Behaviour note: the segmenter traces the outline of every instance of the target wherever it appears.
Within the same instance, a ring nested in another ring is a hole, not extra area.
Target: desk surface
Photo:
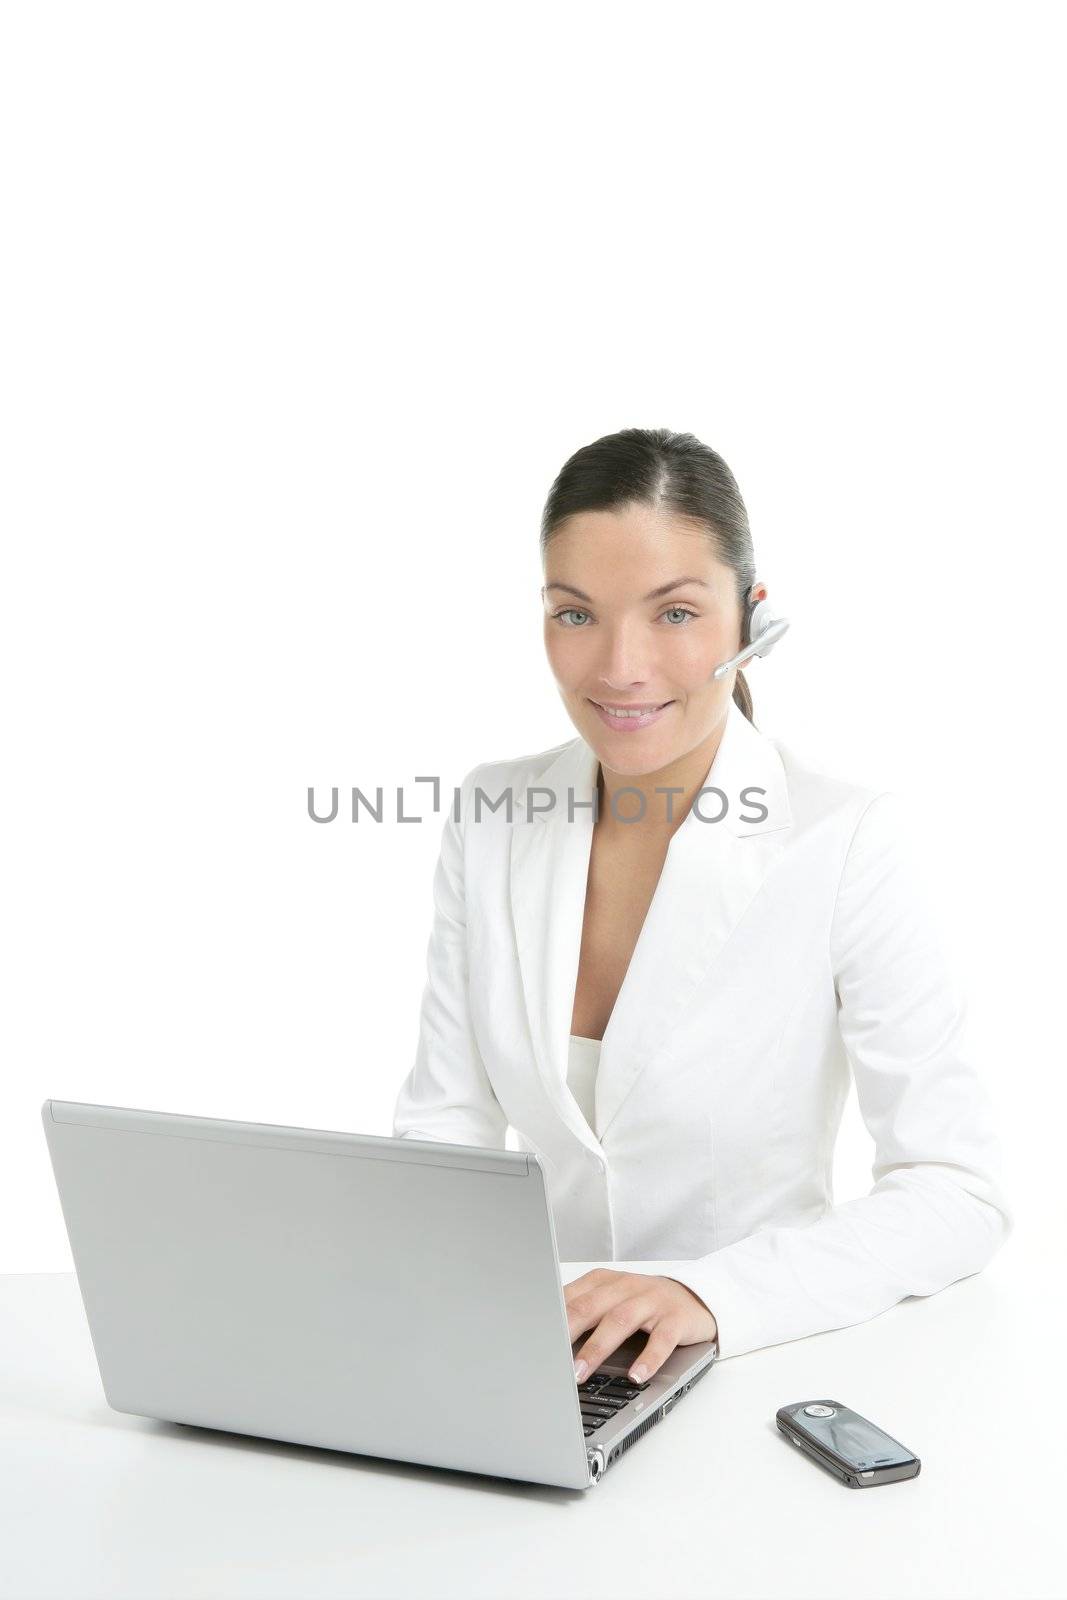
[[[1029,1259],[1014,1239],[985,1271],[929,1298],[912,1298],[868,1323],[725,1360],[587,1495],[173,1425],[115,1413],[105,1403],[74,1274],[0,1276],[0,1597],[4,1600],[142,1600],[255,1596],[259,1600],[522,1597],[686,1597],[953,1600],[1063,1600],[1067,1572],[1058,1554],[1065,1477],[1059,1442],[1061,1314],[1050,1306],[1052,1266]],[[924,1465],[918,1479],[857,1492],[839,1484],[780,1437],[773,1420],[780,1404],[830,1393],[915,1448]]]

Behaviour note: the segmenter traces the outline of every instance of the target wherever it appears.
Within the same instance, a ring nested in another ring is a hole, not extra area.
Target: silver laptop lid
[[[106,1400],[118,1411],[340,1450],[583,1489],[589,1477],[550,1207],[539,1159],[526,1153],[48,1100],[41,1115]]]

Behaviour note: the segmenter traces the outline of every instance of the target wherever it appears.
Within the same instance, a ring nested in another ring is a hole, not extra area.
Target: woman
[[[394,1136],[503,1147],[510,1125],[519,1149],[538,1152],[546,1172],[560,1259],[587,1267],[564,1290],[579,1383],[632,1335],[648,1334],[630,1374],[644,1382],[678,1345],[717,1338],[720,1358],[870,1319],[909,1295],[928,1295],[984,1267],[1014,1226],[997,1178],[999,1149],[984,1088],[962,1047],[963,1008],[901,841],[894,796],[825,776],[757,729],[742,671],[713,672],[740,651],[765,585],[756,583],[748,519],[736,482],[721,457],[690,435],[630,428],[579,449],[553,483],[542,521],[546,653],[578,738],[536,755],[482,764],[468,773],[443,832],[416,1062],[396,1102]],[[835,1207],[832,1200],[833,1151],[851,1071],[876,1152],[871,1193]]]

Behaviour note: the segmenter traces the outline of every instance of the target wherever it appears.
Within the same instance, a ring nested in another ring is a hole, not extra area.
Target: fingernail
[[[574,1366],[575,1379],[579,1382],[583,1380],[588,1370],[588,1365],[586,1361],[580,1359],[575,1361]]]
[[[635,1381],[639,1383],[645,1380],[647,1373],[647,1368],[643,1365],[639,1365],[631,1369],[629,1376]]]

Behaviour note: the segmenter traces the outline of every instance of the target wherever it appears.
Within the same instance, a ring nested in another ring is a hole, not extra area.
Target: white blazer
[[[984,1085],[963,1047],[964,1008],[907,850],[897,797],[822,775],[758,731],[733,702],[706,783],[726,796],[699,797],[671,839],[664,866],[603,1040],[595,1089],[595,1132],[567,1088],[567,1062],[591,845],[598,758],[581,737],[536,755],[478,765],[467,774],[443,828],[416,1059],[396,1102],[393,1136],[535,1151],[545,1166],[560,1261],[669,1276],[690,1287],[716,1315],[721,1358],[868,1320],[910,1295],[927,1296],[983,1268],[1015,1226],[999,1181],[1001,1149]],[[834,1206],[831,1164],[851,1069],[863,1119],[875,1142],[874,1186],[866,1196]]]

